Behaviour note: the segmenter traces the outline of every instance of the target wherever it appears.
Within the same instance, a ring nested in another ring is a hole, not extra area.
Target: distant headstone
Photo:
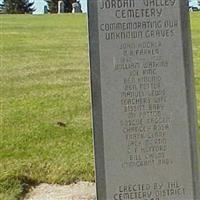
[[[72,13],[82,13],[81,5],[79,1],[78,1],[72,4]]]
[[[177,0],[88,0],[89,22],[90,56],[92,91],[94,140],[95,144],[96,176],[98,200],[200,200],[199,187],[199,178],[196,136],[197,131],[193,81],[192,56],[187,1]]]
[[[44,14],[48,14],[48,6],[46,4],[44,7]]]
[[[64,13],[64,2],[62,1],[58,1],[58,14],[63,13]]]

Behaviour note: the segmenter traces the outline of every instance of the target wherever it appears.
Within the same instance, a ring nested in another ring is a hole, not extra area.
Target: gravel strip
[[[78,182],[77,184],[73,184],[66,186],[56,185],[42,184],[36,187],[31,189],[30,193],[27,194],[24,200],[96,200],[95,184],[94,183],[84,182]]]

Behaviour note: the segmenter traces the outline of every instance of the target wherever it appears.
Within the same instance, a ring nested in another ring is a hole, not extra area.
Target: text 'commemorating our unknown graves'
[[[192,57],[189,17],[187,1],[179,0],[89,0],[88,4],[90,56],[93,112],[93,120],[96,170],[97,192],[97,200],[200,200],[199,189],[196,135],[196,118],[193,80]]]

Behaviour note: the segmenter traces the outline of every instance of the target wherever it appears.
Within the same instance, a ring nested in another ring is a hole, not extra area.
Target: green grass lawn
[[[12,15],[5,16],[1,15],[1,43],[0,56],[1,54],[0,81],[0,103],[1,108],[0,117],[1,128],[0,139],[0,200],[14,200],[19,199],[23,191],[27,188],[27,184],[37,184],[41,182],[66,184],[78,180],[94,180],[94,172],[90,109],[90,97],[88,57],[87,42],[87,34],[86,15],[58,15],[34,16],[26,15],[22,16],[16,15]],[[194,56],[195,72],[198,107],[200,113],[200,18],[200,13],[192,13],[192,25]],[[59,122],[66,125],[60,127]]]
[[[200,131],[200,13],[192,13],[191,16],[191,20],[192,34],[193,52],[193,56],[195,71],[195,84],[196,88],[197,106],[197,110],[199,118],[198,121],[198,126]],[[199,142],[200,140],[200,134],[199,136]]]
[[[41,182],[56,183],[67,183],[75,181],[79,179],[90,180],[94,180],[93,159],[93,154],[90,110],[88,54],[87,46],[87,32],[86,15],[18,16],[14,15],[12,16],[1,16],[2,29],[1,32],[1,59],[0,76],[1,110],[0,114],[1,120],[0,151],[0,200],[12,200],[20,194],[26,185],[20,183],[37,183]],[[60,126],[58,122],[64,123],[66,127]]]

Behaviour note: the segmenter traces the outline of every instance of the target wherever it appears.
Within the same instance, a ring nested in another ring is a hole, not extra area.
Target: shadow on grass
[[[13,194],[14,191],[16,195],[13,197],[17,200],[21,200],[25,197],[26,193],[28,193],[31,187],[36,186],[40,184],[38,181],[30,179],[30,178],[24,176],[20,176],[18,177],[7,177],[6,179],[0,180],[0,194]]]

